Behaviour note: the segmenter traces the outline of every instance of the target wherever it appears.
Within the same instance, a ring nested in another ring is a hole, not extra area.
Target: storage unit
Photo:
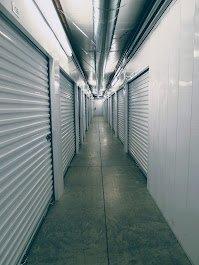
[[[84,136],[85,138],[86,128],[86,96],[87,95],[83,94],[83,117],[84,131]]]
[[[108,123],[110,126],[110,98],[106,99],[108,100]]]
[[[112,129],[112,97],[110,97],[109,100],[109,123]]]
[[[128,138],[129,151],[130,153],[138,163],[142,170],[147,176],[148,152],[148,126],[149,104],[148,96],[149,90],[149,71],[147,71],[135,78],[129,85],[129,112],[128,117],[129,123],[128,121],[129,126],[128,130],[129,140]]]
[[[85,94],[85,111],[86,125],[86,130],[88,130],[89,124],[89,104],[88,100],[89,100],[87,96]]]
[[[88,124],[90,127],[91,117],[91,101],[89,97],[88,99]]]
[[[16,264],[20,262],[21,258],[46,211],[53,194],[53,187],[51,143],[50,108],[48,72],[48,58],[42,53],[18,30],[6,20],[1,17],[0,20],[1,44],[0,59],[0,125],[1,129],[0,134],[0,227],[0,264],[5,265]]]
[[[108,98],[105,102],[105,109],[106,119],[108,123]]]
[[[92,116],[91,110],[92,112],[91,105],[91,100],[92,99],[88,98],[88,126],[90,126],[91,120],[91,114]]]
[[[108,101],[107,98],[104,102],[103,106],[103,110],[104,114],[103,114],[106,121],[108,121]]]
[[[78,86],[78,98],[79,106],[78,110],[79,116],[79,138],[78,136],[79,144],[80,147],[81,143],[81,90]]]
[[[106,112],[107,117],[107,121],[109,124],[109,99],[108,97],[106,101],[107,107],[107,114]]]
[[[113,129],[115,133],[117,129],[117,97],[115,93],[112,97],[112,110],[113,124]]]
[[[61,116],[61,126],[62,148],[62,156],[63,170],[63,174],[65,174],[68,167],[72,159],[75,154],[75,123],[74,102],[74,88],[73,84],[64,73],[62,70],[60,73],[60,86],[61,94],[60,98]]]
[[[125,137],[125,108],[124,103],[125,105],[124,94],[124,89],[120,89],[118,92],[118,115],[117,113],[118,117],[117,116],[118,124],[118,136],[122,143],[124,143]]]

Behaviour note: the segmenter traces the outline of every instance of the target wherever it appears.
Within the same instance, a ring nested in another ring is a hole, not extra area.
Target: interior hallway
[[[123,146],[120,142],[113,134],[107,123],[101,118],[96,118],[90,127],[86,137],[85,142],[81,149],[80,154],[75,156],[65,178],[65,191],[64,195],[60,201],[50,208],[48,213],[33,243],[28,256],[28,264],[33,265],[45,265],[49,264],[58,265],[98,265],[115,264],[122,265],[133,264],[144,265],[149,264],[160,265],[179,265],[190,264],[185,255],[161,214],[157,208],[146,188],[146,180],[130,157],[124,153]]]

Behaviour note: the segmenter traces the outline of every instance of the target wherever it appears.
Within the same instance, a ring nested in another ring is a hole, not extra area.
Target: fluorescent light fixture
[[[72,49],[70,45],[70,43],[67,36],[66,35],[62,25],[59,18],[52,1],[46,0],[41,1],[39,0],[33,0],[33,1],[37,8],[40,12],[45,20],[46,23],[51,30],[58,41],[61,47],[67,55],[67,56],[71,57],[72,55]]]
[[[81,32],[81,33],[95,45],[95,41],[94,43],[93,40],[91,40],[87,34],[74,22],[71,23]],[[88,53],[87,52],[87,54],[88,54]]]
[[[84,34],[84,31],[74,22],[71,23],[84,35],[84,36],[89,39],[89,38],[85,32]]]
[[[111,84],[112,87],[114,87],[118,81],[118,77],[117,77],[115,78],[114,78]]]
[[[96,86],[96,80],[89,80],[89,84],[92,86]]]

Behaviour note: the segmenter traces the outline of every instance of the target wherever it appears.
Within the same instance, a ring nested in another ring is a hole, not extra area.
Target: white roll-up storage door
[[[112,129],[112,95],[109,99],[109,112],[110,118],[109,119],[109,123]]]
[[[84,115],[83,115],[84,129],[84,136],[85,138],[86,128],[86,97],[84,93],[83,95],[83,111]]]
[[[88,104],[88,98],[89,97],[85,96],[85,113],[86,117],[85,115],[86,119],[86,130],[88,130],[88,125],[89,127],[88,121],[89,123],[88,116],[89,107]]]
[[[85,135],[86,127],[85,112],[85,96],[82,92],[81,99],[81,120],[82,118],[81,123],[82,129],[81,127],[82,136],[82,140],[84,139]]]
[[[87,98],[85,94],[84,98],[85,96],[85,132],[87,129]]]
[[[110,126],[110,98],[107,99],[107,103],[108,109],[107,107],[108,111],[108,122]]]
[[[106,115],[106,119],[108,123],[108,98],[105,102],[105,108],[106,112],[105,110]]]
[[[61,70],[60,75],[60,82],[61,96],[60,100],[61,110],[61,125],[62,147],[62,157],[63,169],[63,173],[64,175],[75,153],[75,125],[74,104],[74,88],[73,84],[65,75]]]
[[[113,105],[112,103],[113,111],[113,128],[114,132],[116,132],[117,124],[117,103],[116,99],[117,101],[116,94],[115,94],[111,97],[113,97],[112,100]]]
[[[124,90],[122,89],[118,91],[118,136],[122,143],[124,143],[125,135],[125,109],[124,102],[125,104],[124,95]]]
[[[107,108],[106,99],[103,104],[104,116],[105,120],[107,120]]]
[[[109,98],[107,98],[107,121],[109,124]]]
[[[89,125],[90,127],[91,119],[91,100],[92,99],[88,98],[88,107],[89,105],[88,110],[88,115]]]
[[[79,116],[79,135],[78,139],[79,141],[79,145],[81,145],[81,90],[78,86],[78,98],[79,106],[78,110]]]
[[[52,162],[51,147],[50,110],[48,74],[48,61],[45,55],[44,55],[12,25],[0,16],[0,31],[1,35],[0,44],[0,129],[0,235],[0,265],[13,265],[18,264],[22,256],[47,209],[53,193]]]
[[[134,80],[129,84],[129,116],[128,114],[129,120],[129,151],[130,153],[138,163],[141,168],[147,176],[148,153],[148,127],[149,103],[148,99],[149,87],[149,71],[146,71],[141,75]]]

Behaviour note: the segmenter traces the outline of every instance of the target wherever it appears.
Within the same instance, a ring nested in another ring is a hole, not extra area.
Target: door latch
[[[51,141],[52,137],[50,133],[46,136],[46,140],[48,141]]]

